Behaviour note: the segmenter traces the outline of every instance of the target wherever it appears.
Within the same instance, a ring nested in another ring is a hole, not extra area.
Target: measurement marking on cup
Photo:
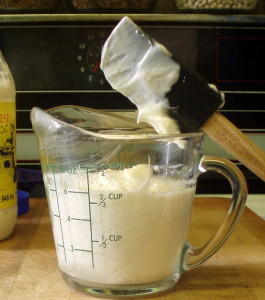
[[[91,252],[93,251],[91,250],[82,249],[74,248],[75,251],[86,252],[92,253]]]
[[[71,244],[71,251],[76,251],[83,252],[92,253],[93,250],[83,249],[78,248],[74,248],[73,244],[72,246]],[[96,241],[92,240],[93,244],[94,242],[98,242],[100,241]]]
[[[102,206],[105,207],[106,205],[106,201],[105,203],[106,199],[106,198],[102,200],[98,205],[98,206]]]
[[[87,191],[89,207],[89,211],[90,227],[91,246],[91,252],[92,264],[92,268],[94,268],[94,256],[93,239],[93,235],[92,222],[91,205],[90,193],[89,176],[89,168],[87,167],[81,167],[81,169],[85,169],[86,173],[87,187]]]
[[[103,246],[101,247],[105,248],[107,247],[107,243],[108,239],[105,239],[99,246],[99,247]]]
[[[88,192],[74,191],[68,190],[67,193],[71,193],[82,194],[88,194]]]
[[[62,227],[62,223],[60,211],[60,208],[57,189],[55,174],[54,169],[52,166],[53,177],[55,190],[57,205],[58,211],[58,215],[60,222],[60,226],[62,239],[63,245],[62,244],[64,251],[64,255],[65,261],[67,264],[67,260],[65,248],[64,236]]]
[[[81,221],[85,221],[90,222],[91,220],[90,219],[86,219],[76,218],[71,217],[70,219],[72,220]]]
[[[61,172],[57,173],[58,169],[58,167],[50,165],[49,167],[52,169],[53,181],[54,186],[49,187],[50,192],[54,193],[57,209],[52,213],[53,217],[59,219],[58,225],[60,229],[62,242],[56,243],[58,249],[62,248],[64,252],[64,258],[66,265],[68,262],[68,255],[70,255],[69,249],[67,245],[69,240],[65,240],[67,236],[64,236],[64,222],[85,222],[90,224],[90,239],[84,249],[78,247],[78,245],[76,249],[73,244],[70,246],[70,250],[73,251],[85,252],[90,253],[91,257],[91,263],[93,269],[95,267],[94,256],[94,250],[93,243],[99,243],[99,241],[93,239],[92,218],[92,214],[91,209],[92,205],[98,205],[98,202],[92,202],[90,198],[90,194],[89,173],[91,168],[87,167],[78,167],[81,169],[85,170],[87,185],[87,190],[76,190],[70,187],[69,190],[67,186],[57,186],[57,175],[58,173],[60,177]],[[60,201],[65,201],[64,196],[61,200],[60,196],[62,191],[64,195],[71,194],[81,194],[86,195],[86,198],[82,198],[83,200],[88,201],[89,211],[89,215],[82,217],[67,215],[69,216],[63,216],[62,213],[63,203]],[[78,175],[76,168],[75,171],[70,173],[73,174]]]

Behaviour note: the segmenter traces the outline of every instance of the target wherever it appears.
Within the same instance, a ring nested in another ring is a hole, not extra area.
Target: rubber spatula
[[[265,182],[265,153],[250,140],[237,128],[217,110],[220,107],[224,104],[224,95],[218,91],[216,87],[211,85],[194,70],[190,70],[182,64],[177,58],[172,58],[170,53],[161,45],[147,35],[128,17],[124,17],[115,28],[106,42],[103,49],[102,56],[101,67],[107,79],[114,89],[122,93],[137,105],[134,100],[146,93],[148,98],[159,99],[165,101],[169,115],[177,121],[182,132],[194,132],[200,129],[210,136],[212,139],[224,148]],[[145,84],[143,90],[143,76],[148,77],[148,71],[152,72],[153,80],[150,84]],[[171,64],[173,73],[178,73],[175,81],[171,79],[167,81],[167,74],[171,74],[171,70],[167,68],[168,64]],[[156,99],[153,104],[156,105]]]

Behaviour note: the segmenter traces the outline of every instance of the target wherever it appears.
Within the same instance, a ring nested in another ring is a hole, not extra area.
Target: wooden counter
[[[180,300],[212,300],[224,299],[243,300],[265,299],[265,221],[260,218],[248,209],[246,209],[239,223],[231,237],[221,249],[211,258],[197,269],[184,273],[174,289],[159,295],[146,297],[146,299],[169,300],[173,299]],[[19,217],[15,230],[11,237],[0,243],[0,300],[9,300],[91,300],[95,298],[69,288],[62,279],[58,268],[48,212],[47,204],[45,199],[30,199],[30,212]],[[196,198],[193,215],[190,241],[198,246],[209,237],[218,225],[224,214],[229,202],[223,198]]]

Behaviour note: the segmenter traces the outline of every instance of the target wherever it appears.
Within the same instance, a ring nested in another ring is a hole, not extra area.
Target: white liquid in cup
[[[45,174],[45,178],[52,218],[54,236],[60,269],[66,274],[78,279],[94,283],[128,285],[149,283],[161,280],[177,274],[181,261],[181,252],[187,239],[189,223],[195,187],[188,187],[184,184],[168,178],[155,178],[149,165],[139,165],[130,169],[102,171],[100,175],[88,172],[84,169],[70,169],[59,172],[49,172]]]

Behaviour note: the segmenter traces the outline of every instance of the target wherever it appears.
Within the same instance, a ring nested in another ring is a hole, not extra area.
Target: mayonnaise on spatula
[[[259,148],[242,132],[220,113],[215,111],[224,104],[224,96],[216,87],[211,85],[199,74],[195,70],[191,70],[173,58],[169,52],[162,46],[149,37],[135,24],[128,17],[124,17],[115,28],[106,42],[103,49],[101,67],[107,79],[113,88],[125,95],[136,105],[139,111],[138,122],[148,122],[160,134],[169,134],[183,132],[193,132],[202,130],[264,181],[265,181],[265,153]]]
[[[171,54],[161,45],[153,40],[147,40],[146,36],[140,28],[136,29],[135,25],[128,17],[124,17],[119,24],[113,31],[104,45],[102,52],[101,68],[104,72],[106,78],[113,88],[120,92],[131,100],[138,107],[138,122],[144,122],[148,123],[160,134],[164,134],[181,133],[176,120],[170,118],[168,114],[169,104],[166,95],[177,81],[179,77],[180,65],[171,58]]]

